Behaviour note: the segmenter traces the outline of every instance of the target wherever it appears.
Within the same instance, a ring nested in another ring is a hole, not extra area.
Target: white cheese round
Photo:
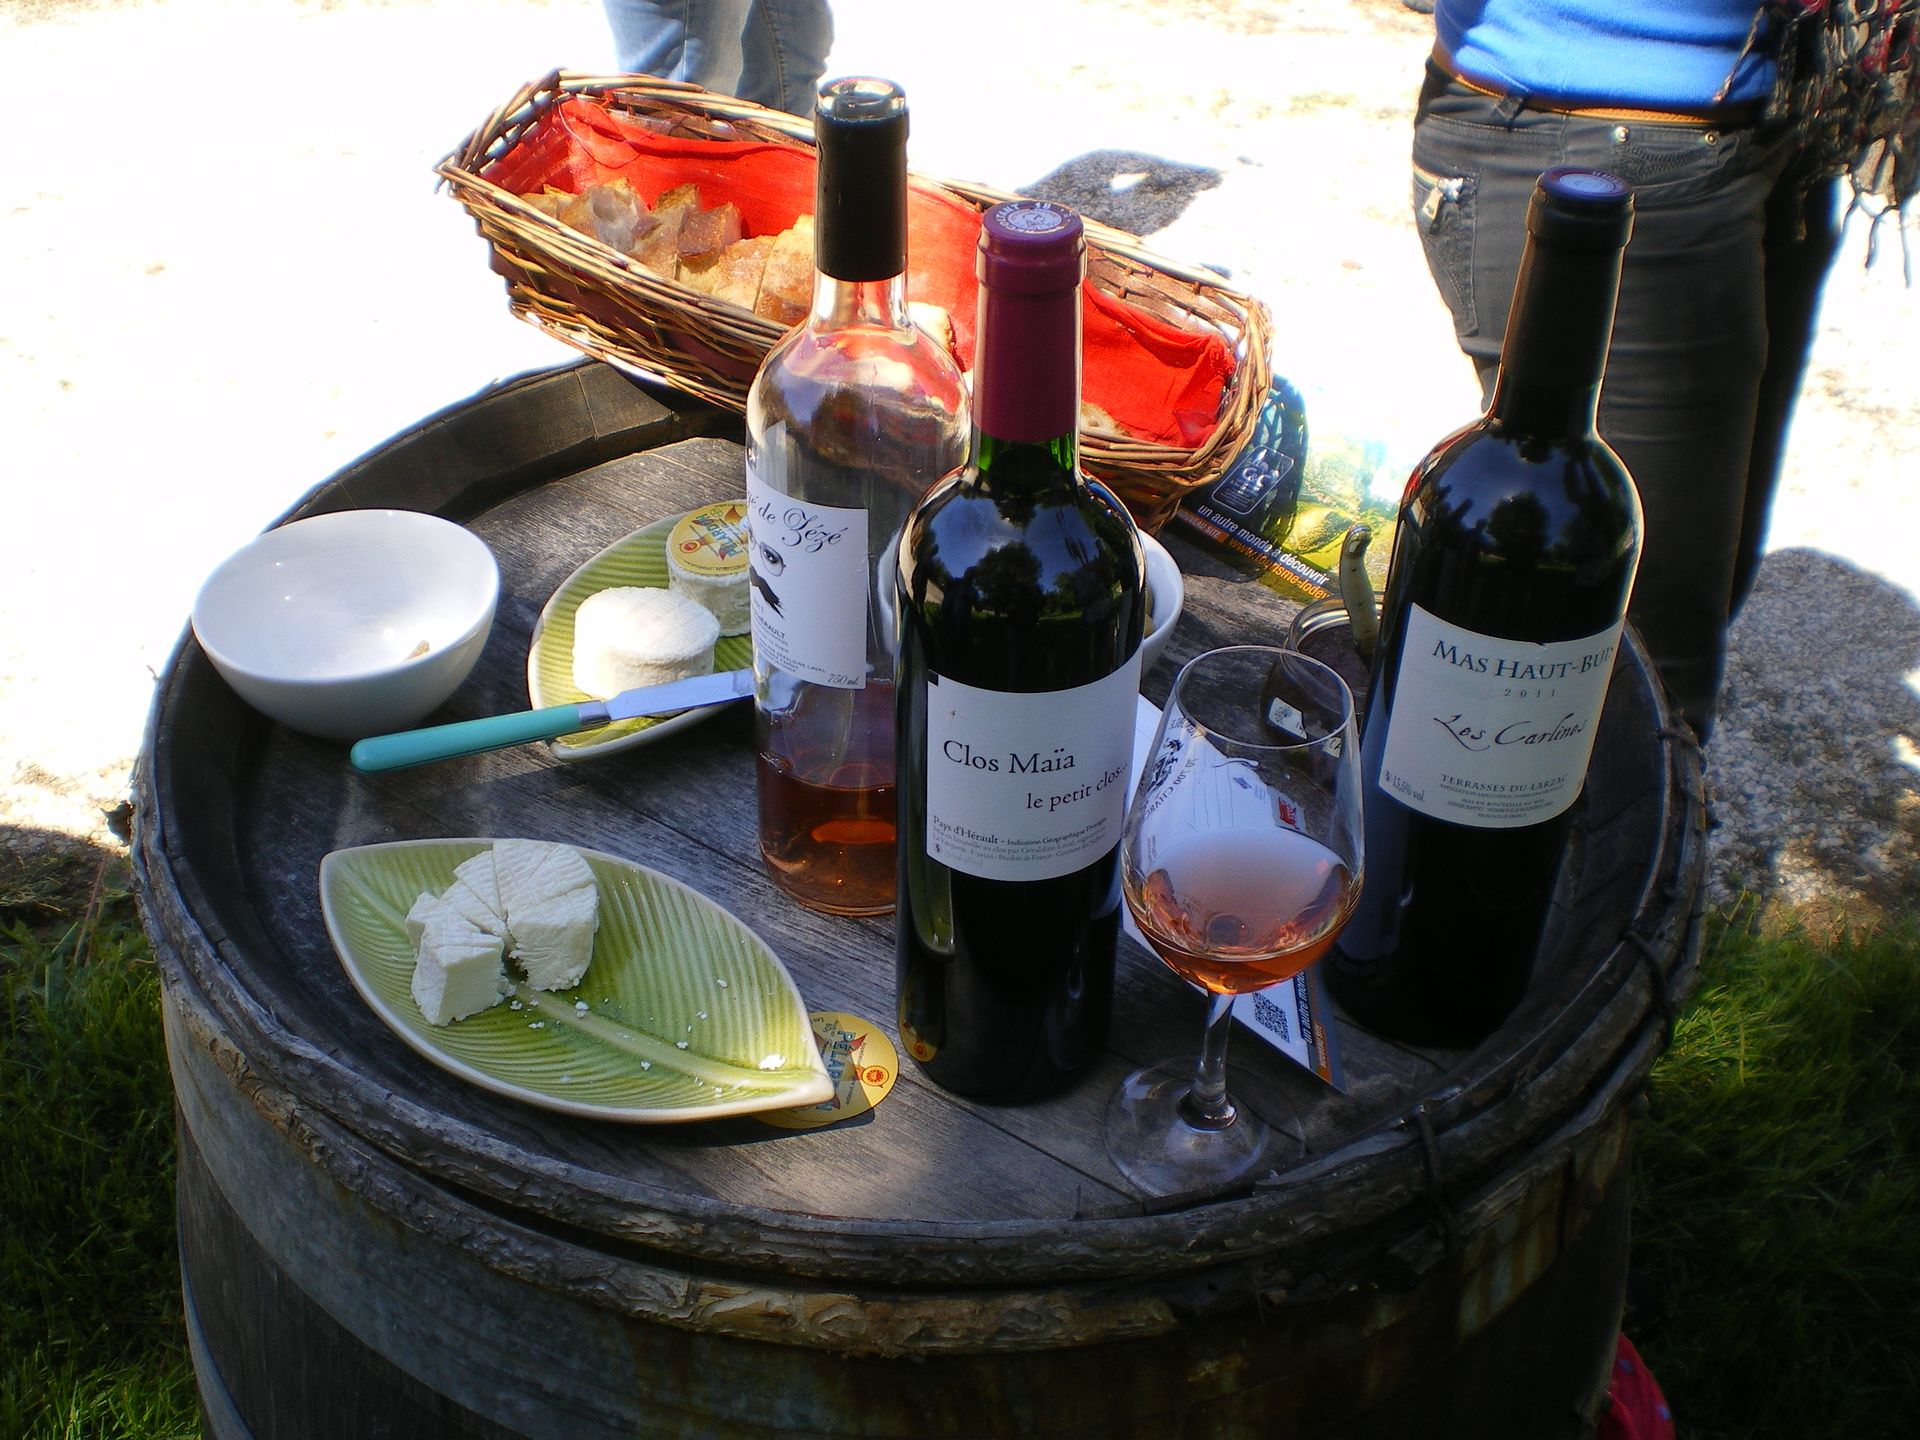
[[[714,646],[720,635],[720,621],[701,605],[668,590],[642,587],[617,587],[589,595],[574,615],[573,676],[579,691],[602,700],[629,689],[712,672]]]

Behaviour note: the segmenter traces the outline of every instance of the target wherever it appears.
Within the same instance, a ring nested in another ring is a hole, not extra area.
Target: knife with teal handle
[[[572,734],[621,720],[670,713],[724,703],[753,694],[753,670],[743,668],[628,690],[605,701],[591,700],[440,725],[362,739],[349,752],[355,769],[369,773],[407,767]]]

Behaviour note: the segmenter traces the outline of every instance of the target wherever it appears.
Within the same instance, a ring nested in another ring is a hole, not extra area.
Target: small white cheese
[[[500,936],[489,934],[446,905],[438,904],[424,915],[410,991],[429,1024],[444,1025],[494,1006],[510,989],[502,964],[503,946]]]
[[[587,696],[605,699],[629,689],[713,672],[713,651],[720,634],[720,621],[701,604],[669,590],[645,587],[618,587],[591,594],[575,611],[572,671],[575,684]]]
[[[703,606],[715,615],[722,635],[746,634],[750,628],[747,505],[742,499],[702,507],[683,517],[670,531],[666,548],[669,589]]]

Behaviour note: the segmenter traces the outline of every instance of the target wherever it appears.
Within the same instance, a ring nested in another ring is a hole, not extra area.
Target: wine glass
[[[1225,1060],[1234,997],[1292,977],[1330,948],[1357,902],[1363,871],[1361,784],[1353,699],[1342,678],[1321,662],[1278,647],[1249,645],[1211,650],[1186,663],[1173,685],[1125,822],[1121,865],[1124,896],[1140,932],[1162,961],[1208,997],[1204,1043],[1197,1063],[1149,1066],[1128,1077],[1109,1106],[1105,1130],[1108,1152],[1122,1175],[1150,1196],[1221,1188],[1267,1167],[1272,1133],[1260,1117],[1238,1108],[1225,1090]]]

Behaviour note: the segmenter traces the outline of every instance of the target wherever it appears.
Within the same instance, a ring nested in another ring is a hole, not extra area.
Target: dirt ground
[[[213,564],[358,453],[498,377],[567,360],[572,353],[512,319],[468,220],[433,184],[432,165],[521,83],[557,66],[601,71],[612,59],[599,0],[142,0],[114,5],[0,0],[0,80],[37,135],[0,153],[0,265],[12,279],[0,304],[0,492],[16,561],[0,573],[0,839],[13,851],[70,837],[113,843],[104,818],[124,797],[155,675],[180,639],[194,590]],[[975,0],[929,36],[925,9],[888,0],[838,0],[832,71],[888,73],[910,91],[916,169],[1011,188],[1079,185],[1168,256],[1222,267],[1273,309],[1275,369],[1306,386],[1320,424],[1374,437],[1392,470],[1474,411],[1476,394],[1422,260],[1408,210],[1407,139],[1431,21],[1395,0]],[[1831,279],[1760,588],[1738,629],[1724,722],[1709,755],[1716,798],[1716,896],[1749,888],[1799,904],[1909,905],[1919,883],[1919,562],[1912,541],[1920,508],[1920,300],[1903,282],[1897,242],[1870,272],[1856,231]]]

